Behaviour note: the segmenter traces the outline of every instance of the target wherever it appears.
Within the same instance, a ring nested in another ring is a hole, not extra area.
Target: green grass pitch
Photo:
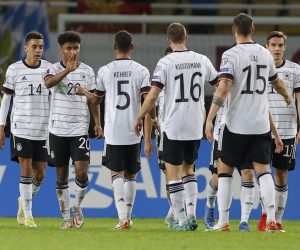
[[[231,227],[232,231],[228,233],[210,232],[203,232],[204,225],[202,220],[199,220],[199,227],[196,231],[180,232],[174,232],[168,231],[164,225],[164,219],[134,219],[134,227],[130,230],[114,230],[117,219],[105,219],[87,218],[82,229],[71,229],[63,231],[59,228],[62,220],[55,218],[36,218],[35,220],[39,228],[31,229],[17,225],[16,218],[0,218],[0,250],[86,250],[90,249],[105,250],[115,249],[118,250],[127,249],[131,250],[136,249],[170,250],[184,249],[188,250],[192,249],[205,250],[212,249],[216,250],[220,249],[225,250],[276,250],[280,249],[289,250],[300,249],[300,221],[285,221],[284,226],[287,231],[286,233],[278,233],[242,232],[237,231],[238,221],[231,221]],[[255,230],[256,221],[251,221],[250,226]]]

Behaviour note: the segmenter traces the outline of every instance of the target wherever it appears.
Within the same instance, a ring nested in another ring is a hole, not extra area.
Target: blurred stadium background
[[[170,22],[180,22],[185,24],[189,33],[189,49],[207,55],[218,69],[220,60],[223,51],[229,48],[235,42],[231,33],[231,24],[234,16],[241,12],[245,12],[254,16],[256,26],[255,41],[261,44],[265,44],[265,37],[268,32],[275,30],[282,30],[288,37],[286,59],[300,63],[300,5],[299,0],[180,0],[175,1],[167,0],[156,1],[120,0],[102,1],[84,0],[48,1],[0,1],[0,62],[1,88],[7,66],[13,62],[23,57],[23,37],[29,30],[37,30],[44,35],[46,45],[44,55],[45,59],[54,63],[60,59],[57,41],[57,34],[66,30],[76,30],[82,34],[81,60],[92,66],[96,73],[99,67],[114,59],[112,47],[115,32],[121,29],[125,29],[133,33],[134,49],[133,59],[148,67],[151,73],[167,46],[165,34],[166,28]],[[134,213],[136,217],[163,217],[167,211],[164,177],[157,167],[155,155],[150,159],[142,158],[143,168],[138,177],[137,198]],[[108,171],[100,166],[103,141],[92,140],[92,156],[89,174],[90,184],[86,198],[83,204],[86,216],[97,217],[116,217],[116,212],[113,204],[110,180]],[[0,207],[0,216],[14,216],[17,206],[19,170],[17,165],[9,161],[9,139],[4,150],[0,154],[0,196],[5,196],[6,204]],[[53,217],[60,217],[55,191],[55,176],[53,168],[48,168],[45,181],[40,192],[33,202],[33,212],[34,216]],[[199,218],[203,217],[207,182],[211,175],[207,168],[210,155],[210,144],[204,140],[201,145],[197,165],[197,171],[199,187],[199,200],[197,212]],[[289,196],[285,218],[290,219],[300,219],[300,215],[297,209],[300,205],[300,199],[297,193],[297,181],[298,169],[289,176]],[[232,207],[231,217],[239,219],[240,213],[239,197],[240,183],[239,176],[235,175],[235,184],[234,201]],[[257,198],[251,218],[258,218],[260,211]],[[208,109],[213,90],[209,86],[205,91]],[[69,173],[73,173],[72,166]]]

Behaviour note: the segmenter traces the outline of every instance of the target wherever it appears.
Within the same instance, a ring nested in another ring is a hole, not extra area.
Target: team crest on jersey
[[[223,57],[225,58],[222,58],[221,66],[222,64],[222,66],[226,64],[228,62],[228,58],[227,57]]]
[[[283,80],[289,80],[291,77],[291,73],[287,71],[286,71],[284,72],[283,73]]]
[[[82,80],[86,80],[87,76],[86,77],[86,73],[82,72],[81,71],[80,75],[82,79]]]
[[[17,143],[16,146],[17,151],[21,151],[22,150],[22,146],[21,143]]]

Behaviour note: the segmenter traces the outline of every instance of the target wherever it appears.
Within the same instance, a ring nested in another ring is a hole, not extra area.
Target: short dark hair
[[[32,31],[28,33],[27,33],[25,37],[25,44],[27,44],[30,40],[35,39],[42,39],[43,41],[43,35],[40,33],[36,31]]]
[[[132,43],[132,38],[131,34],[128,31],[124,30],[120,30],[122,31],[118,31],[115,36],[115,42],[117,49],[121,51],[122,52],[127,52],[131,49]]]
[[[239,13],[234,19],[233,24],[236,28],[238,34],[245,36],[245,37],[251,34],[251,32],[253,24],[253,19],[250,15],[243,13]]]
[[[167,29],[167,35],[170,40],[174,43],[181,43],[183,42],[185,37],[187,33],[186,32],[185,26],[180,23],[173,23],[169,25]]]
[[[281,38],[283,38],[284,42],[284,44],[286,43],[287,39],[287,37],[283,32],[279,31],[273,31],[269,33],[266,38],[267,42],[267,44],[269,44],[269,40],[274,37]]]
[[[66,31],[66,32],[59,34],[58,38],[58,42],[61,47],[64,44],[69,42],[70,43],[79,43],[80,45],[81,41],[81,37],[79,33],[74,31]]]
[[[165,50],[165,55],[167,55],[173,52],[172,48],[171,47],[167,47]]]

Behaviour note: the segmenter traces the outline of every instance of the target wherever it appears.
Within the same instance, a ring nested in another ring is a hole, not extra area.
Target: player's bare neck
[[[25,60],[26,64],[32,67],[36,67],[39,66],[40,62],[39,58],[37,61],[37,59],[25,58]]]
[[[284,61],[284,59],[282,58],[280,59],[274,60],[275,64],[275,65],[277,68],[283,65]]]
[[[119,53],[121,52],[115,54],[117,60],[124,59],[131,59],[131,57],[130,53]]]
[[[252,43],[253,41],[251,36],[244,37],[244,36],[237,35],[236,38],[236,42],[237,44],[246,43]]]
[[[173,51],[183,51],[187,50],[187,49],[185,45],[186,44],[171,44],[171,47]]]

